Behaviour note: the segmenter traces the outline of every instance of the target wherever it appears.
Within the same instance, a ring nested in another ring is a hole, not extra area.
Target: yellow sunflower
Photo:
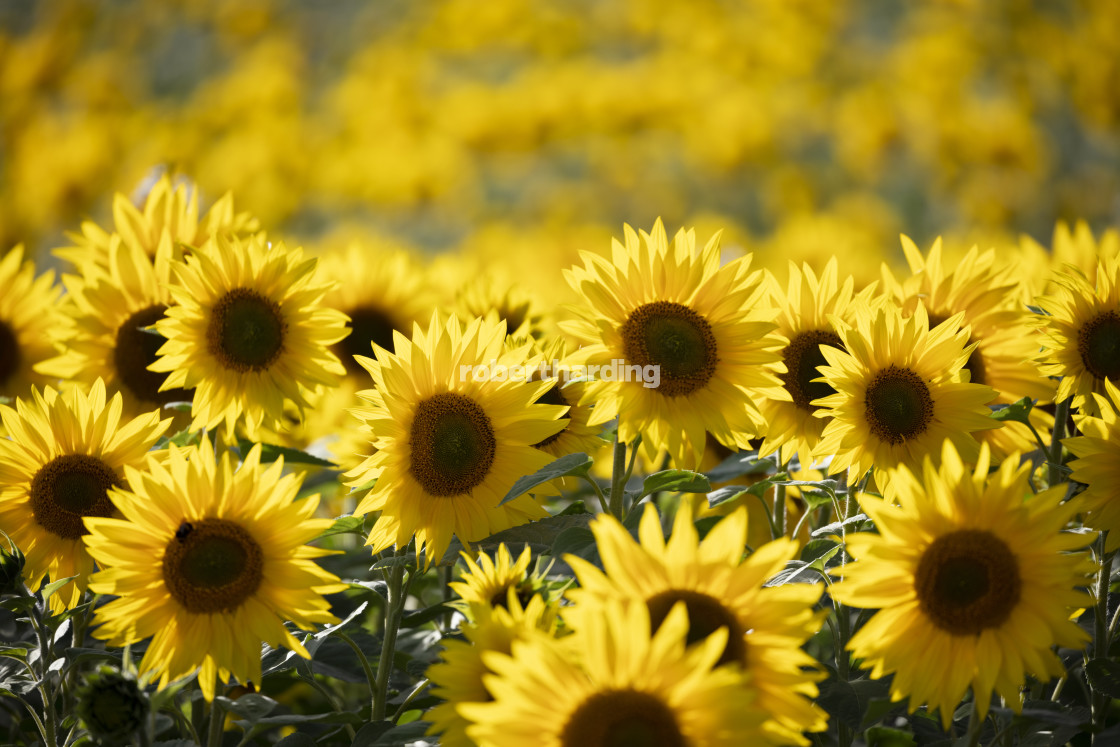
[[[599,435],[601,428],[589,424],[592,407],[582,403],[587,383],[569,375],[569,362],[573,359],[568,353],[566,342],[559,338],[554,338],[538,346],[541,352],[529,378],[531,384],[544,380],[552,381],[552,386],[537,400],[542,403],[567,407],[564,417],[564,429],[535,444],[534,447],[556,458],[575,453],[595,454],[605,443]],[[573,487],[566,477],[560,483],[562,487]]]
[[[848,648],[870,668],[873,679],[893,672],[892,699],[908,698],[911,712],[925,703],[939,710],[946,729],[969,686],[983,718],[994,690],[1017,712],[1022,706],[1021,691],[1026,671],[1043,681],[1066,673],[1052,646],[1082,648],[1088,637],[1070,618],[1071,610],[1092,604],[1087,594],[1073,587],[1085,584],[1095,567],[1086,554],[1070,552],[1090,542],[1092,536],[1061,531],[1079,509],[1077,500],[1062,504],[1066,486],[1033,494],[1029,482],[1030,463],[1018,467],[1018,458],[1004,460],[996,473],[989,476],[990,450],[984,444],[971,472],[951,442],[945,441],[938,469],[930,458],[924,460],[920,478],[908,469],[898,469],[891,482],[893,500],[862,496],[861,506],[879,530],[847,536],[847,546],[856,561],[833,571],[844,578],[830,588],[833,597],[846,605],[880,610],[853,636]]]
[[[378,346],[375,360],[359,356],[358,360],[371,374],[376,388],[358,393],[369,406],[352,411],[361,420],[373,453],[347,475],[350,485],[361,485],[377,477],[377,483],[360,502],[355,513],[381,512],[368,537],[374,553],[391,546],[404,547],[415,536],[418,554],[425,551],[429,562],[442,556],[454,534],[466,542],[482,539],[498,531],[548,515],[530,495],[499,505],[518,478],[536,471],[553,460],[532,446],[561,430],[564,407],[534,403],[550,385],[547,381],[528,386],[523,380],[529,345],[510,350],[505,347],[505,324],[477,318],[464,326],[455,316],[443,321],[434,313],[426,330],[416,327],[411,340],[397,334],[394,354]],[[522,367],[520,376],[509,375]]]
[[[495,559],[484,553],[480,553],[477,562],[465,552],[460,554],[468,569],[458,582],[453,582],[448,585],[461,598],[465,611],[474,605],[491,606],[507,606],[509,594],[525,603],[540,586],[539,579],[534,579],[529,573],[529,565],[532,559],[528,544],[515,562],[504,542],[500,543]]]
[[[1039,372],[1033,361],[1040,346],[1039,336],[1031,323],[1031,315],[1020,301],[1022,292],[1018,283],[1008,280],[1008,274],[997,264],[995,250],[981,252],[974,246],[954,267],[945,267],[940,238],[935,241],[926,258],[908,237],[902,236],[902,244],[912,275],[898,281],[884,264],[883,275],[887,291],[908,315],[920,304],[926,308],[932,328],[960,311],[970,332],[968,343],[976,343],[965,365],[971,382],[990,386],[997,391],[996,403],[1009,404],[1027,396],[1044,404],[1053,401],[1056,385]],[[1000,428],[984,431],[977,436],[990,443],[999,457],[1015,451],[1029,451],[1035,448],[1034,436],[1023,423],[1007,422]],[[1046,432],[1050,423],[1049,416],[1039,409],[1031,413],[1038,431]]]
[[[50,377],[36,372],[33,366],[54,355],[55,351],[51,343],[51,334],[60,320],[56,305],[62,289],[54,285],[54,272],[49,270],[36,278],[34,262],[24,260],[23,246],[16,246],[0,259],[0,337],[0,397],[27,397],[33,385],[42,386],[50,381]]]
[[[917,468],[928,453],[936,457],[945,438],[951,439],[966,460],[974,460],[980,447],[973,433],[1000,425],[989,417],[987,405],[997,397],[994,388],[969,382],[963,369],[976,344],[966,346],[967,328],[961,330],[962,313],[929,330],[926,309],[919,303],[908,318],[895,306],[886,304],[872,312],[858,314],[855,326],[842,325],[838,328],[845,350],[827,346],[821,348],[829,365],[820,368],[823,380],[837,392],[813,402],[823,408],[817,415],[831,418],[814,453],[815,458],[833,457],[828,472],[836,475],[847,468],[849,482],[853,484],[874,465],[877,479],[887,480],[885,469],[903,464]]]
[[[47,386],[41,393],[32,387],[30,400],[16,399],[16,407],[0,406],[0,414],[9,438],[0,440],[0,528],[12,538],[27,557],[24,574],[32,591],[38,589],[46,575],[53,581],[77,575],[77,579],[50,598],[51,608],[57,612],[77,605],[93,570],[93,562],[81,541],[87,530],[82,517],[115,515],[108,489],[126,485],[125,467],[143,466],[147,454],[172,421],[160,419],[157,411],[122,422],[122,397],[117,393],[107,404],[105,384],[98,379],[86,394],[74,389],[62,394]]]
[[[259,235],[244,241],[217,236],[172,267],[178,280],[168,288],[175,302],[156,323],[156,329],[166,340],[150,370],[169,374],[160,389],[196,388],[192,406],[193,428],[213,428],[224,422],[228,434],[241,419],[251,435],[259,425],[282,425],[285,401],[294,405],[301,414],[310,404],[309,395],[322,387],[336,387],[345,369],[328,347],[345,336],[346,316],[320,304],[327,287],[314,283],[315,259],[303,260],[300,249],[287,250],[282,244],[272,245]]]
[[[657,511],[647,503],[639,528],[640,545],[620,523],[610,515],[602,515],[591,523],[605,573],[577,556],[566,556],[581,586],[567,592],[575,607],[563,608],[562,615],[577,631],[605,612],[604,604],[611,600],[631,601],[648,610],[653,630],[658,630],[670,609],[680,602],[685,605],[689,627],[686,639],[689,643],[704,639],[719,628],[729,633],[716,663],[738,663],[747,671],[760,709],[769,714],[763,731],[777,743],[809,745],[802,733],[827,729],[827,715],[812,703],[817,694],[816,681],[823,678],[815,661],[800,646],[819,629],[822,615],[812,608],[823,593],[820,584],[791,584],[769,587],[763,585],[799,553],[798,543],[783,538],[767,543],[743,561],[747,529],[747,511],[741,508],[722,520],[700,541],[689,510],[678,510],[670,540],[666,543]]]
[[[780,351],[786,372],[779,375],[788,399],[764,399],[759,407],[768,426],[759,453],[765,455],[780,450],[779,458],[784,464],[796,453],[807,463],[812,450],[819,441],[827,420],[814,415],[820,408],[811,402],[836,392],[818,379],[818,367],[826,363],[820,345],[843,346],[829,316],[851,321],[854,280],[850,276],[840,285],[838,281],[838,260],[833,256],[826,265],[819,279],[809,265],[798,266],[790,262],[788,288],[784,292],[777,283],[771,283],[771,304],[779,310],[778,333],[789,341]]]
[[[750,701],[743,671],[737,666],[716,667],[727,640],[727,630],[721,629],[687,647],[688,617],[683,603],[678,603],[655,630],[645,605],[623,605],[617,601],[606,605],[601,616],[588,616],[581,627],[561,642],[537,635],[513,642],[511,655],[492,652],[483,655],[483,661],[494,674],[483,677],[487,691],[494,696],[491,702],[461,704],[458,711],[473,724],[466,732],[481,747],[572,747],[609,747],[620,744],[665,744],[698,747],[737,747],[758,742],[763,715]]]
[[[1107,378],[1103,383],[1107,396],[1093,394],[1100,417],[1086,416],[1075,418],[1081,435],[1063,440],[1065,447],[1078,458],[1070,463],[1072,470],[1071,479],[1089,486],[1079,496],[1082,511],[1087,512],[1086,523],[1095,529],[1108,531],[1106,550],[1110,552],[1120,546],[1120,389]]]
[[[507,335],[517,338],[527,337],[536,338],[541,336],[543,315],[530,294],[514,284],[500,284],[493,278],[483,276],[462,285],[455,294],[454,311],[464,319],[482,317],[497,321],[506,321]],[[456,278],[460,283],[462,278]]]
[[[76,245],[55,250],[54,254],[80,268],[88,262],[107,264],[114,235],[118,236],[129,248],[138,250],[150,257],[155,257],[161,245],[167,250],[182,245],[196,248],[217,234],[245,236],[260,230],[258,221],[247,213],[237,213],[234,209],[232,196],[229,192],[213,204],[206,214],[199,218],[198,190],[183,181],[175,182],[165,174],[158,178],[144,197],[141,210],[127,196],[117,193],[113,201],[113,230],[108,232],[92,221],[83,222],[80,233],[67,234]]]
[[[766,425],[757,403],[764,398],[789,399],[780,379],[782,338],[772,335],[776,311],[763,306],[762,272],[749,272],[750,254],[721,266],[717,235],[698,253],[693,232],[681,230],[670,244],[660,220],[649,234],[625,227],[625,245],[614,241],[612,261],[584,252],[585,265],[565,272],[569,284],[584,297],[587,305],[576,310],[585,318],[561,323],[560,327],[586,345],[579,361],[588,364],[589,381],[582,403],[595,403],[589,424],[597,427],[619,415],[618,439],[629,444],[642,434],[642,446],[650,460],[666,449],[677,467],[696,468],[703,454],[707,432],[731,448],[748,448],[748,438],[765,432]]]
[[[1092,394],[1105,394],[1104,381],[1120,382],[1120,257],[1103,257],[1099,260],[1095,284],[1091,283],[1082,272],[1071,267],[1052,276],[1050,295],[1037,298],[1035,303],[1047,313],[1036,320],[1042,332],[1042,351],[1038,358],[1039,368],[1043,374],[1060,378],[1055,401],[1061,402],[1072,396],[1073,406],[1091,415],[1096,414],[1096,404]]]
[[[127,468],[128,490],[115,490],[112,497],[124,517],[87,519],[89,552],[102,568],[90,581],[91,591],[120,597],[96,609],[94,635],[118,647],[152,637],[139,669],[160,675],[159,688],[198,669],[198,681],[205,698],[212,701],[217,679],[226,682],[232,673],[241,684],[261,682],[261,642],[289,648],[308,659],[308,653],[284,625],[288,621],[307,631],[315,624],[337,622],[322,595],[342,591],[347,587],[312,561],[330,552],[305,545],[333,523],[328,519],[312,519],[319,499],[315,496],[296,500],[301,478],[283,472],[282,459],[263,469],[258,446],[253,447],[237,470],[228,451],[217,461],[212,443],[205,437],[199,445],[183,449],[172,445],[165,464],[150,459],[145,472]]]
[[[523,606],[515,595],[507,606],[491,606],[488,602],[470,604],[469,621],[460,628],[465,640],[444,639],[441,661],[428,668],[426,675],[433,683],[432,694],[446,701],[427,711],[426,717],[432,724],[428,734],[440,734],[440,744],[446,747],[474,747],[475,743],[465,733],[472,722],[459,713],[459,706],[466,703],[485,703],[493,698],[484,683],[484,677],[493,673],[484,662],[484,655],[493,651],[509,655],[514,641],[523,640],[539,632],[551,637],[557,632],[556,604],[547,604],[541,596],[535,594]]]
[[[192,393],[181,388],[160,390],[166,376],[149,370],[164,339],[150,329],[173,303],[168,288],[171,272],[171,248],[166,246],[158,250],[154,258],[149,258],[140,248],[127,244],[114,234],[108,243],[106,265],[85,263],[82,276],[63,275],[70,302],[66,312],[71,323],[58,336],[63,353],[36,366],[38,372],[62,379],[88,385],[100,377],[110,390],[123,392],[126,413],[135,414],[152,410],[172,402],[190,401]]]

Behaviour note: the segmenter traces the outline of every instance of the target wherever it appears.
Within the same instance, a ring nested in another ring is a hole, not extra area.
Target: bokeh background
[[[701,237],[723,228],[725,243],[757,251],[768,266],[837,253],[856,277],[874,278],[881,260],[900,260],[899,232],[924,245],[940,234],[952,245],[1016,245],[1024,234],[1049,245],[1057,221],[1085,220],[1095,233],[1120,222],[1120,6],[1115,0],[971,0],[911,3],[872,0],[2,0],[0,15],[0,247],[22,242],[43,258],[86,218],[108,224],[113,193],[139,194],[162,169],[194,181],[207,205],[227,191],[271,233],[311,245],[368,237],[431,253],[457,250],[516,275],[522,266],[568,262],[578,249],[598,249],[627,222],[646,228],[660,215],[669,227],[695,224]]]

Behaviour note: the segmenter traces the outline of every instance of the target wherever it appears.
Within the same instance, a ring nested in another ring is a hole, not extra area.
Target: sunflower
[[[75,389],[62,394],[47,386],[41,393],[32,387],[30,400],[16,399],[16,407],[0,406],[0,415],[10,438],[0,440],[0,526],[26,554],[25,576],[32,591],[37,590],[46,575],[54,581],[77,575],[76,580],[49,598],[55,612],[77,605],[94,565],[81,540],[87,533],[82,517],[114,515],[109,489],[126,485],[125,468],[144,465],[146,455],[171,423],[153,412],[122,422],[122,397],[117,393],[107,404],[105,384],[98,379],[86,394]]]
[[[832,572],[844,577],[830,588],[833,597],[846,605],[880,610],[853,636],[848,649],[872,668],[873,679],[893,672],[892,699],[908,698],[911,712],[925,703],[939,710],[945,728],[970,685],[981,716],[985,716],[993,689],[1017,712],[1022,706],[1020,691],[1027,671],[1044,681],[1066,672],[1051,646],[1082,648],[1088,637],[1070,618],[1071,610],[1091,604],[1087,594],[1074,589],[1095,569],[1084,553],[1069,552],[1088,544],[1092,535],[1065,533],[1061,529],[1079,511],[1078,500],[1062,503],[1065,486],[1033,494],[1029,482],[1030,465],[1009,458],[989,477],[990,449],[982,445],[974,472],[969,470],[951,441],[945,441],[938,468],[927,456],[920,477],[903,467],[891,479],[891,500],[864,496],[860,503],[879,531],[848,535],[847,547],[856,561]]]
[[[604,612],[604,604],[615,599],[633,601],[648,611],[653,629],[657,631],[671,608],[678,603],[685,604],[689,626],[687,641],[691,643],[705,638],[718,629],[726,629],[729,635],[716,663],[738,663],[747,671],[760,708],[769,715],[763,731],[777,743],[809,745],[801,732],[827,729],[827,716],[811,702],[818,695],[815,681],[823,678],[815,662],[800,646],[818,630],[822,615],[812,609],[823,592],[819,584],[790,584],[766,588],[764,584],[798,554],[798,543],[783,538],[767,543],[743,561],[747,529],[747,511],[740,508],[722,520],[700,541],[689,510],[678,510],[669,542],[665,540],[657,511],[648,503],[639,528],[640,545],[615,518],[603,514],[591,523],[605,572],[574,556],[566,556],[581,586],[567,593],[575,606],[561,610],[564,617],[577,631]]]
[[[259,222],[247,213],[237,213],[234,209],[232,195],[228,193],[214,203],[200,220],[197,189],[182,181],[175,183],[169,175],[165,174],[158,178],[144,197],[142,211],[125,195],[117,193],[113,201],[113,230],[108,232],[92,221],[83,222],[80,233],[68,233],[75,246],[56,249],[54,254],[80,268],[88,262],[107,264],[114,235],[118,236],[131,249],[138,250],[149,257],[155,257],[162,244],[165,250],[181,246],[198,247],[217,234],[247,236],[259,230]]]
[[[473,723],[466,732],[481,747],[519,747],[530,744],[546,747],[606,747],[621,744],[660,744],[708,747],[750,745],[759,740],[762,715],[750,702],[741,668],[716,666],[728,639],[727,630],[720,629],[686,649],[688,618],[683,602],[670,609],[655,631],[644,605],[623,605],[617,601],[606,605],[602,616],[588,616],[572,635],[560,642],[539,635],[513,642],[511,656],[492,651],[482,656],[484,664],[495,673],[482,678],[493,701],[459,705],[459,713]]]
[[[748,437],[765,432],[766,425],[756,403],[763,398],[789,399],[780,379],[782,338],[773,335],[775,311],[762,306],[762,272],[749,273],[750,254],[721,266],[717,234],[697,253],[694,232],[681,230],[670,243],[660,220],[649,234],[625,227],[625,245],[614,241],[612,261],[584,252],[585,265],[564,272],[569,283],[587,302],[577,310],[584,319],[560,323],[562,329],[588,345],[581,352],[581,360],[603,372],[589,381],[582,402],[595,404],[588,424],[597,427],[619,415],[618,439],[629,444],[641,434],[643,448],[651,461],[666,448],[677,467],[696,468],[702,456],[707,432],[731,448],[747,448]]]
[[[821,367],[822,379],[837,392],[813,402],[822,407],[817,416],[831,417],[813,457],[833,457],[828,471],[835,475],[848,468],[848,480],[854,484],[871,466],[877,467],[876,478],[886,480],[890,473],[881,470],[901,464],[917,467],[926,454],[937,454],[944,439],[951,439],[966,460],[974,460],[980,446],[972,433],[1000,426],[989,417],[987,405],[997,396],[992,387],[968,382],[963,368],[976,345],[965,345],[969,331],[961,329],[961,312],[930,330],[925,307],[918,303],[910,317],[904,317],[900,309],[889,304],[859,315],[855,326],[842,325],[838,328],[845,350],[824,345],[821,349],[829,365]]]
[[[771,300],[774,307],[780,310],[777,332],[789,341],[780,351],[786,370],[780,377],[788,399],[763,399],[760,409],[768,426],[759,452],[762,456],[780,450],[779,458],[785,464],[796,452],[805,460],[819,441],[827,420],[813,415],[820,407],[812,404],[813,400],[835,393],[827,384],[816,380],[819,375],[817,368],[825,364],[820,345],[843,346],[829,316],[852,322],[854,280],[849,276],[842,285],[838,283],[838,260],[833,256],[826,265],[819,279],[807,263],[801,268],[790,262],[788,290],[784,291],[775,283],[771,284]]]
[[[539,588],[541,580],[530,575],[528,569],[532,558],[530,549],[527,544],[515,563],[505,543],[500,543],[495,559],[484,553],[480,553],[477,564],[465,551],[461,556],[468,569],[458,582],[449,583],[449,587],[461,598],[465,610],[477,604],[488,607],[508,605],[510,593],[525,604]]]
[[[376,553],[390,546],[403,547],[415,536],[418,554],[424,549],[429,562],[442,556],[454,534],[466,542],[477,541],[498,531],[548,515],[529,495],[499,505],[516,480],[545,466],[552,459],[532,446],[561,430],[564,407],[535,403],[550,384],[527,385],[520,376],[509,376],[527,361],[528,344],[512,350],[504,348],[505,324],[477,318],[465,325],[455,316],[443,321],[434,313],[426,331],[417,326],[411,340],[397,334],[394,354],[377,346],[375,359],[357,358],[372,376],[376,388],[358,393],[369,406],[353,410],[367,434],[373,453],[347,475],[350,485],[361,485],[377,477],[377,483],[359,503],[355,514],[381,511],[367,542]]]
[[[426,674],[433,684],[432,693],[445,701],[428,711],[426,717],[432,724],[428,734],[440,734],[440,743],[445,747],[473,747],[475,743],[466,736],[466,729],[473,723],[459,713],[459,706],[466,703],[484,703],[493,699],[484,682],[484,677],[493,673],[484,662],[484,655],[493,651],[509,655],[515,641],[524,640],[538,632],[550,637],[555,636],[558,622],[555,604],[549,604],[539,595],[531,596],[523,607],[516,594],[507,606],[491,606],[488,602],[470,604],[469,621],[462,626],[461,631],[465,640],[445,639],[440,662],[429,667]]]
[[[1099,417],[1082,416],[1075,419],[1081,435],[1063,440],[1065,447],[1078,458],[1070,463],[1072,470],[1071,479],[1089,486],[1080,495],[1082,510],[1087,513],[1086,523],[1096,529],[1108,531],[1106,550],[1110,552],[1120,546],[1120,458],[1120,389],[1107,378],[1103,383],[1107,396],[1093,395]]]
[[[347,368],[347,377],[364,384],[368,381],[366,372],[354,359],[354,355],[371,356],[373,344],[392,351],[394,332],[409,335],[414,324],[425,321],[437,303],[427,288],[426,277],[422,269],[407,251],[378,245],[370,246],[349,243],[345,249],[325,252],[320,255],[317,272],[320,279],[332,284],[332,289],[324,296],[323,305],[343,313],[351,320],[346,336],[331,348]]]
[[[166,340],[150,370],[169,374],[160,389],[196,387],[192,408],[193,428],[213,428],[224,422],[228,434],[242,417],[250,434],[261,424],[274,426],[282,423],[285,401],[293,404],[301,414],[310,404],[309,394],[324,386],[336,386],[345,369],[328,347],[345,336],[345,315],[320,305],[326,287],[313,282],[315,259],[303,261],[300,249],[287,250],[282,244],[271,245],[260,235],[244,240],[216,237],[173,266],[177,279],[168,289],[176,302],[155,325],[156,329]]]
[[[70,301],[67,311],[71,324],[59,335],[63,353],[36,366],[36,371],[68,381],[75,381],[87,385],[100,377],[109,389],[123,392],[126,412],[132,414],[149,411],[173,402],[190,401],[192,392],[182,389],[161,389],[165,376],[149,370],[164,339],[150,330],[173,302],[167,288],[170,281],[171,247],[164,245],[152,259],[146,256],[140,248],[127,244],[114,234],[109,241],[106,265],[86,263],[81,276],[65,275],[63,279]]]
[[[964,314],[962,323],[969,328],[968,344],[976,342],[965,366],[971,382],[990,386],[998,392],[996,403],[1010,404],[1025,397],[1044,403],[1053,401],[1056,386],[1038,371],[1032,360],[1037,354],[1040,344],[1036,330],[1030,324],[1030,315],[1020,301],[1021,291],[1018,283],[1006,281],[1008,274],[996,263],[995,250],[980,252],[975,246],[951,269],[944,265],[941,238],[935,241],[926,258],[908,237],[902,236],[902,244],[912,275],[899,281],[884,267],[884,280],[888,292],[908,315],[920,304],[926,308],[932,328],[960,311]],[[1035,446],[1033,434],[1023,423],[1008,422],[1002,427],[981,432],[978,437],[989,442],[999,457],[1015,451],[1031,451]],[[1039,430],[1047,430],[1046,416],[1040,408],[1033,416]]]
[[[170,447],[165,464],[150,459],[146,471],[127,468],[128,488],[115,490],[112,497],[124,517],[87,519],[89,552],[102,568],[89,582],[93,592],[120,597],[96,609],[94,635],[118,647],[153,636],[138,669],[160,675],[159,688],[199,668],[198,681],[207,702],[213,699],[217,679],[226,682],[231,674],[243,684],[261,682],[261,641],[275,647],[282,644],[308,659],[308,653],[284,625],[287,620],[308,631],[315,624],[337,622],[322,595],[345,590],[337,577],[319,568],[312,560],[330,552],[305,545],[332,524],[331,520],[312,518],[318,502],[317,495],[296,500],[301,480],[294,474],[283,475],[282,459],[265,468],[260,464],[260,445],[254,446],[236,471],[229,451],[218,462],[212,445],[205,436],[199,445],[186,448]]]
[[[62,288],[54,286],[54,272],[49,270],[36,278],[34,262],[24,260],[24,248],[17,245],[0,260],[0,322],[0,397],[26,397],[32,385],[42,386],[50,381],[50,377],[38,373],[33,369],[36,364],[54,355],[55,351],[51,343],[51,333],[59,321],[56,305]]]
[[[1036,303],[1047,314],[1038,317],[1037,322],[1042,331],[1042,352],[1038,358],[1039,368],[1043,374],[1060,378],[1056,396],[1059,403],[1073,396],[1073,406],[1091,415],[1096,415],[1096,403],[1091,394],[1105,394],[1104,381],[1120,382],[1120,257],[1101,257],[1097,268],[1095,286],[1084,274],[1071,267],[1052,276],[1051,295],[1037,298]]]
[[[553,381],[552,386],[537,400],[542,403],[567,407],[564,428],[533,446],[556,458],[575,453],[594,454],[606,443],[599,436],[601,428],[589,424],[592,408],[586,404],[581,404],[586,388],[586,383],[577,377],[569,375],[570,367],[568,361],[572,360],[564,340],[560,338],[555,338],[534,347],[541,349],[540,358],[529,377],[530,384],[545,380]],[[569,479],[558,481],[562,487],[574,487]]]
[[[505,321],[508,335],[515,338],[540,338],[543,315],[530,294],[511,282],[507,284],[500,284],[492,278],[483,276],[473,280],[460,287],[455,295],[454,311],[464,319],[482,317],[497,321]]]

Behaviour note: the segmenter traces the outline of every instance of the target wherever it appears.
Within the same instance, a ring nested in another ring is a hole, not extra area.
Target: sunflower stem
[[[388,680],[392,669],[396,638],[404,606],[403,582],[404,578],[404,565],[399,562],[392,566],[389,578],[387,593],[387,601],[383,633],[382,649],[378,663],[375,688],[373,692],[371,721],[376,722],[384,721],[386,714]],[[394,557],[403,559],[406,548],[398,548]]]
[[[216,701],[212,701],[210,707],[210,717],[207,740],[207,747],[220,747],[223,741],[224,723],[224,710],[220,704]]]
[[[374,693],[376,692],[376,676],[373,671],[366,656],[359,646],[344,632],[339,631],[335,634],[354,651],[365,674],[370,691],[370,705],[372,714],[375,707]]]
[[[968,747],[978,747],[984,720],[979,717],[979,701],[974,697],[967,725],[967,730],[966,735]]]
[[[773,517],[773,538],[776,539],[784,537],[786,533],[787,516],[786,507],[786,485],[779,484],[775,486]]]
[[[34,605],[29,616],[39,644],[39,658],[38,688],[43,702],[43,718],[40,723],[42,724],[45,744],[49,747],[57,747],[58,720],[54,701],[55,691],[49,686],[51,678],[51,666],[55,660],[51,641],[51,634],[45,620],[51,615],[46,599]],[[22,584],[22,595],[33,596],[27,586]]]
[[[1065,436],[1065,429],[1070,407],[1070,397],[1056,404],[1054,425],[1052,433],[1051,445],[1047,456],[1048,468],[1048,477],[1049,487],[1053,487],[1063,480],[1061,460],[1062,452],[1062,440]]]
[[[626,462],[626,444],[620,441],[616,433],[616,438],[614,446],[611,489],[608,501],[608,511],[621,522],[625,517],[625,509],[623,503],[625,486],[627,481],[625,476]]]
[[[1104,659],[1108,657],[1109,643],[1109,630],[1106,622],[1108,611],[1108,603],[1111,574],[1114,553],[1106,552],[1107,531],[1102,531],[1097,542],[1098,557],[1101,563],[1096,590],[1096,606],[1094,618],[1093,655],[1095,659]],[[1103,728],[1110,698],[1107,694],[1100,693],[1090,684],[1093,693],[1091,701],[1091,710],[1095,734]],[[1094,733],[1094,745],[1097,740]]]
[[[600,507],[601,512],[609,512],[608,500],[595,480],[595,479],[587,475],[580,475],[580,478],[587,482],[593,489],[597,497]]]

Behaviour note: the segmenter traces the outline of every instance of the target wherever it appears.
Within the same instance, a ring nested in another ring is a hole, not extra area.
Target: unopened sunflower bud
[[[143,725],[149,709],[148,698],[138,685],[134,677],[122,673],[109,666],[102,666],[98,672],[87,676],[85,685],[77,692],[77,713],[83,725],[97,741],[106,744],[119,744],[127,742]]]
[[[22,580],[22,575],[25,563],[25,557],[21,550],[13,544],[9,551],[0,546],[0,595],[18,593]]]

